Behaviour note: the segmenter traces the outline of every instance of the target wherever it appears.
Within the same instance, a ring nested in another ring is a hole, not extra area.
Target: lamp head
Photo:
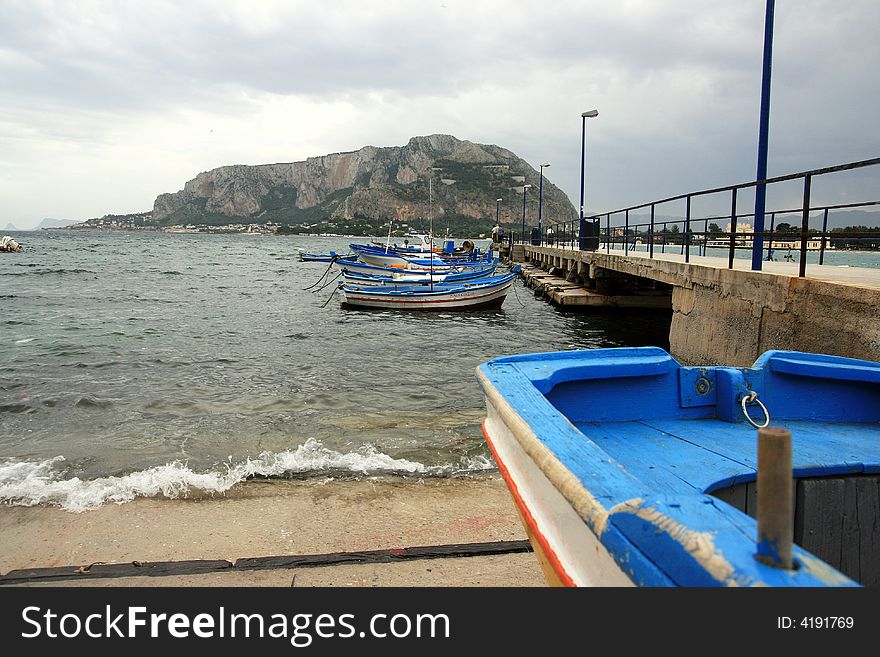
[[[582,117],[587,118],[594,118],[598,116],[598,112],[597,108],[592,110],[586,111],[581,114]]]

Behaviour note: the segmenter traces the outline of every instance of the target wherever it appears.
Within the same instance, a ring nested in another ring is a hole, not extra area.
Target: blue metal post
[[[648,238],[649,244],[649,258],[653,258],[654,246],[654,228],[655,210],[655,206],[652,202],[651,206],[649,234]]]
[[[809,226],[810,199],[811,193],[811,184],[812,176],[808,174],[804,179],[804,191],[802,217],[800,255],[799,270],[799,277],[804,277],[806,272],[807,245]]]
[[[525,242],[525,230],[526,208],[526,191],[529,186],[524,184],[523,189],[522,215],[522,232],[523,242]]]
[[[759,132],[757,172],[756,180],[767,180],[767,160],[769,127],[772,49],[774,14],[775,0],[767,0],[765,22],[762,83]],[[757,185],[755,193],[755,208],[754,231],[751,269],[758,271],[762,269],[764,220],[766,202],[766,185]]]
[[[737,189],[735,186],[732,190],[731,213],[731,221],[728,269],[734,269],[735,249],[735,242],[737,231]]]
[[[629,222],[629,210],[625,210],[625,220],[624,243],[624,255],[628,254],[629,248],[628,242]]]
[[[686,210],[685,233],[685,262],[689,264],[690,258],[690,245],[691,229],[690,225],[691,215],[691,196],[687,196]]]
[[[819,260],[818,264],[823,266],[824,262],[824,256],[826,244],[826,238],[828,215],[829,210],[826,207],[824,210],[822,231],[821,246],[819,256]]]

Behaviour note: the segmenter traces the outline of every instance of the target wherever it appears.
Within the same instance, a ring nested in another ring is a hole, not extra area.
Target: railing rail
[[[737,249],[755,249],[755,243],[765,242],[759,261],[763,259],[763,250],[767,253],[767,260],[773,259],[774,243],[799,252],[799,276],[806,276],[807,251],[819,251],[819,265],[824,263],[825,250],[841,240],[861,240],[873,248],[880,248],[880,231],[858,232],[827,231],[828,218],[831,211],[880,206],[880,200],[811,206],[812,180],[819,176],[880,165],[880,157],[866,160],[678,195],[589,216],[582,223],[577,220],[549,225],[545,235],[532,228],[518,238],[520,243],[584,249],[585,240],[591,239],[595,250],[603,248],[608,253],[619,244],[626,255],[640,243],[645,246],[649,258],[653,258],[656,245],[664,253],[668,244],[680,246],[686,262],[690,262],[690,252],[693,244],[703,256],[708,248],[724,245],[728,252],[728,268],[733,268]],[[759,232],[738,230],[738,220],[754,217],[754,213],[740,213],[737,206],[739,190],[803,179],[803,201],[800,207],[765,212],[771,219],[771,229]],[[730,214],[693,218],[692,201],[696,198],[723,193],[730,193]],[[656,206],[686,200],[685,218],[656,220]],[[800,225],[796,231],[780,232],[774,225],[778,216],[800,214]],[[649,210],[648,222],[631,223],[630,211]],[[730,221],[729,231],[710,230],[709,222]],[[822,231],[810,227],[811,214],[822,213]],[[612,224],[612,218],[622,214],[625,222]],[[702,231],[692,229],[693,222],[703,222]],[[510,234],[511,245],[517,241],[517,235]],[[584,234],[585,225],[590,234]]]

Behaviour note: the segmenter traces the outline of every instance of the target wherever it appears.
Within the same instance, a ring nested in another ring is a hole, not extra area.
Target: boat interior
[[[554,408],[607,456],[604,473],[571,461],[566,464],[597,496],[608,490],[608,507],[628,496],[663,499],[668,507],[688,506],[692,518],[706,513],[696,501],[716,507],[719,515],[754,541],[757,500],[757,431],[747,419],[787,429],[792,433],[794,543],[864,586],[880,586],[880,363],[797,352],[774,351],[765,353],[752,368],[682,367],[661,348],[637,348],[586,352],[564,352],[537,359],[509,358]],[[566,447],[560,443],[554,450],[565,462]]]

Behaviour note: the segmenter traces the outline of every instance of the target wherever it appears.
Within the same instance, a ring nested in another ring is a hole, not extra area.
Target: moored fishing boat
[[[498,276],[478,278],[472,281],[465,281],[450,283],[437,283],[425,286],[420,284],[406,285],[366,286],[343,283],[338,287],[343,297],[343,307],[354,308],[371,308],[442,311],[449,310],[472,310],[501,307],[516,274],[506,274]]]
[[[714,586],[719,585],[814,586],[880,585],[880,475],[880,363],[798,352],[770,351],[749,368],[680,366],[667,352],[656,348],[626,348],[521,355],[494,359],[477,369],[488,403],[483,432],[513,497],[549,583],[568,585]],[[757,559],[756,488],[756,433],[751,425],[772,421],[793,433],[794,539],[794,569],[777,568]]]
[[[338,262],[339,266],[351,272],[384,276],[403,274],[451,273],[480,272],[490,274],[499,263],[499,259],[495,259],[469,263],[440,265],[435,266],[431,265],[425,266],[410,263],[406,266],[400,267],[373,265],[358,260],[342,262]]]
[[[367,274],[390,275],[395,272],[418,273],[448,273],[472,271],[481,271],[486,272],[498,265],[498,258],[495,259],[464,263],[446,263],[440,264],[439,260],[428,264],[420,264],[416,261],[406,261],[398,265],[379,265],[366,263],[360,260],[341,262],[336,263],[352,272]]]
[[[389,273],[369,273],[361,271],[350,271],[348,267],[342,266],[342,278],[344,282],[356,285],[400,285],[415,284],[428,285],[434,283],[448,283],[472,280],[492,276],[496,268],[496,262],[482,267],[467,269],[463,271],[437,271],[385,270]]]
[[[297,250],[301,261],[308,262],[333,262],[337,261],[344,262],[353,261],[357,259],[357,254],[348,254],[340,255],[333,251],[325,254],[323,253],[313,253],[307,252],[301,248]]]

